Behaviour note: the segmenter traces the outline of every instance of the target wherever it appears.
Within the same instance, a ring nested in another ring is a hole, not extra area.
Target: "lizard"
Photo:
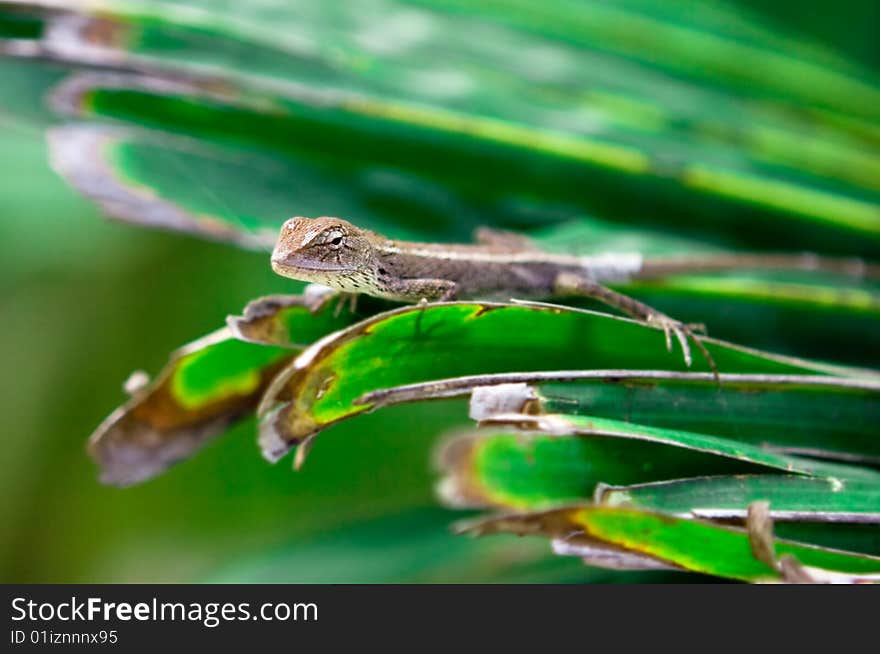
[[[296,280],[317,283],[351,295],[363,294],[400,302],[448,301],[470,299],[548,299],[576,296],[592,298],[663,331],[667,350],[672,350],[672,335],[679,341],[687,367],[692,363],[689,341],[695,344],[718,380],[718,368],[691,325],[678,321],[638,300],[607,287],[606,283],[623,282],[633,278],[650,278],[682,272],[707,271],[743,267],[824,270],[856,276],[880,276],[877,266],[854,259],[823,259],[810,254],[735,254],[700,257],[644,260],[639,254],[608,254],[576,256],[544,252],[523,235],[486,228],[477,229],[474,244],[419,243],[390,239],[337,217],[292,217],[284,223],[271,256],[272,269],[279,275]]]

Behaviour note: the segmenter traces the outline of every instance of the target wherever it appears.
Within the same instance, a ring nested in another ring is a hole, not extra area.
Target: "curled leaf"
[[[162,472],[174,463],[188,457],[208,441],[220,435],[233,423],[252,413],[273,377],[301,351],[303,345],[354,321],[350,313],[335,314],[328,306],[327,297],[305,296],[273,296],[251,304],[243,317],[231,321],[239,333],[250,333],[258,343],[241,341],[227,327],[177,350],[153,382],[145,384],[142,375],[137,385],[131,388],[132,397],[108,417],[91,436],[88,446],[89,454],[101,465],[101,481],[117,485],[130,485],[150,478]]]
[[[512,304],[455,302],[406,307],[377,315],[329,336],[309,347],[273,382],[260,406],[263,455],[273,461],[331,424],[374,408],[361,398],[377,390],[450,377],[519,371],[534,371],[570,368],[659,368],[680,369],[685,366],[678,355],[664,350],[662,332],[640,323],[616,317],[549,304]],[[829,373],[840,368],[772,355],[708,339],[706,343],[721,370],[732,372],[776,373],[791,372]],[[695,368],[705,367],[704,362],[695,362]]]
[[[616,547],[640,557],[645,557],[688,570],[743,581],[781,581],[785,578],[772,566],[754,557],[747,530],[695,520],[682,519],[667,515],[617,507],[574,505],[539,512],[508,514],[481,519],[462,524],[461,531],[477,535],[500,533],[541,536],[571,545],[568,550],[557,547],[557,552],[579,554],[578,546]],[[803,565],[837,573],[842,579],[867,581],[880,580],[880,558],[861,554],[776,539],[773,546],[778,557],[792,557]]]

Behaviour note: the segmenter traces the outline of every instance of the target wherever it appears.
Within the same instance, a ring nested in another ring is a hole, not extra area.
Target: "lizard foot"
[[[347,293],[343,292],[339,294],[339,299],[333,314],[334,318],[338,317],[341,313],[345,305],[348,304],[350,312],[354,313],[356,310],[358,294],[354,293]]]
[[[667,351],[672,351],[672,335],[676,337],[682,349],[686,366],[690,367],[692,363],[691,349],[688,340],[692,341],[707,362],[715,378],[719,381],[719,374],[714,359],[694,332],[691,326],[659,313],[654,313],[648,316],[646,322],[651,325],[660,327],[664,333]]]

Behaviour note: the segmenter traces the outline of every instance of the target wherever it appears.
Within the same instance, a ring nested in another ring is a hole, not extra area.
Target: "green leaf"
[[[664,211],[692,229],[715,238],[723,230],[729,242],[748,236],[752,245],[779,228],[773,218],[782,215],[802,223],[802,228],[788,232],[791,245],[828,248],[846,242],[858,251],[869,252],[880,235],[877,201],[863,192],[853,196],[772,175],[770,170],[729,170],[724,166],[693,163],[674,185],[642,141],[626,142],[558,132],[542,127],[438,109],[368,99],[317,100],[307,97],[249,97],[244,90],[232,95],[207,94],[200,82],[166,84],[138,78],[77,77],[54,95],[61,111],[126,121],[225,145],[231,159],[242,147],[255,154],[290,159],[301,173],[302,198],[316,194],[317,181],[351,186],[340,198],[363,197],[377,187],[397,198],[378,212],[379,220],[407,224],[401,203],[419,211],[426,226],[451,221],[439,208],[454,209],[493,225],[557,220],[560,203],[576,208],[568,216],[595,212],[623,221],[636,214],[642,221],[658,223],[655,211]],[[700,212],[732,212],[738,217],[730,226],[714,221],[709,229],[694,218]],[[167,197],[174,183],[150,168],[143,168],[145,186],[157,185]],[[656,199],[657,207],[649,211],[632,196],[632,188]],[[331,162],[336,175],[328,177],[326,168]],[[601,189],[602,203],[595,201]]]
[[[535,508],[591,498],[598,484],[633,484],[703,474],[743,473],[762,469],[757,463],[737,460],[707,452],[647,441],[599,436],[590,438],[534,433],[513,433],[487,429],[479,432],[458,435],[444,443],[439,456],[443,474],[439,487],[442,498],[447,504],[478,508],[495,507],[519,509]]]
[[[383,0],[365,5],[306,1],[282,4],[106,0],[99,7],[38,2],[0,3],[0,53],[17,59],[0,65],[0,121],[65,122],[49,136],[54,167],[72,184],[116,217],[258,249],[271,247],[280,222],[290,215],[340,215],[392,237],[463,242],[477,225],[496,225],[538,233],[539,243],[574,253],[636,250],[647,258],[804,248],[876,258],[880,252],[880,86],[875,72],[736,8],[687,0],[677,7],[650,0],[486,0]],[[877,472],[838,462],[878,462],[876,372],[772,355],[706,339],[723,373],[720,387],[707,373],[684,374],[680,354],[664,352],[659,331],[630,321],[561,307],[473,302],[400,309],[376,316],[388,304],[366,300],[348,310],[321,294],[309,298],[263,297],[222,330],[178,351],[153,384],[128,384],[133,397],[101,426],[91,445],[107,480],[124,485],[156,474],[252,411],[262,394],[261,444],[271,459],[299,443],[299,462],[319,429],[386,404],[475,393],[473,416],[507,431],[457,440],[447,451],[447,495],[474,504],[529,508],[594,496],[616,505],[510,518],[506,524],[552,536],[557,547],[612,565],[683,568],[754,582],[781,571],[744,554],[742,532],[635,510],[738,519],[749,501],[770,499],[773,517],[794,520],[782,526],[812,542],[844,542],[877,514]],[[619,284],[677,319],[706,323],[712,335],[770,349],[876,368],[880,314],[877,280],[739,271],[671,276]],[[802,563],[823,568],[876,572],[876,560],[791,544]],[[531,384],[526,397],[483,386],[501,381]],[[848,523],[815,531],[809,520]],[[427,538],[422,553],[445,547]]]
[[[769,500],[773,519],[786,521],[880,523],[880,474],[875,474],[874,478],[810,478],[787,475],[747,475],[691,478],[630,486],[606,487],[597,496],[597,502],[614,506],[622,506],[715,519],[745,519],[746,508],[752,501]]]
[[[507,426],[557,435],[603,436],[610,438],[632,439],[711,453],[788,472],[811,475],[874,478],[873,472],[862,468],[822,462],[781,454],[768,447],[761,447],[766,441],[759,435],[750,436],[749,440],[756,441],[761,444],[754,444],[744,439],[737,440],[689,431],[662,428],[590,416],[564,415],[557,414],[539,415],[501,413],[496,416],[490,416],[482,419],[482,424],[496,426]]]
[[[681,443],[665,443],[622,437],[500,432],[496,429],[454,437],[443,446],[440,457],[444,476],[439,486],[444,502],[457,506],[527,509],[593,498],[598,502],[711,518],[744,517],[746,505],[757,499],[770,500],[774,518],[820,521],[853,522],[880,521],[880,476],[868,470],[841,466],[809,468],[809,463],[786,459],[799,471],[823,476],[814,478],[766,473],[767,467],[785,470],[780,459],[765,459],[751,447],[733,458],[722,448],[696,450]]]
[[[602,506],[573,506],[537,513],[515,514],[486,519],[469,525],[465,530],[479,534],[502,532],[542,535],[556,539],[561,550],[576,554],[581,545],[586,551],[590,546],[609,547],[658,560],[688,570],[737,580],[754,582],[780,579],[779,572],[753,556],[748,534],[744,530],[637,510]],[[840,551],[776,539],[775,546],[777,556],[792,555],[801,565],[857,576],[880,574],[880,558],[850,552]]]
[[[101,481],[123,486],[140,482],[155,476],[177,461],[187,457],[255,408],[261,392],[273,376],[295,354],[288,349],[254,346],[234,339],[227,330],[222,329],[175,352],[155,381],[148,386],[134,389],[131,399],[110,414],[89,439],[89,453],[101,467]]]
[[[534,388],[535,401],[541,412],[578,414],[588,417],[624,418],[630,422],[717,435],[746,443],[765,444],[781,450],[868,461],[880,461],[880,448],[874,427],[880,419],[880,386],[876,380],[863,380],[793,377],[725,376],[720,386],[707,379],[662,377],[638,379],[637,373],[631,377],[607,378],[599,382],[588,379],[543,384]]]
[[[361,396],[379,389],[454,376],[518,371],[590,368],[685,368],[681,355],[664,351],[662,331],[630,320],[555,305],[533,304],[452,303],[402,308],[367,319],[310,347],[277,378],[261,403],[261,442],[265,456],[275,459],[329,425],[373,408]],[[707,339],[705,343],[721,370],[728,372],[778,373],[803,372],[818,374],[842,373],[840,368],[767,354]],[[695,361],[694,368],[707,370],[705,361]]]
[[[471,416],[481,421],[499,412],[538,414],[562,413],[614,419],[666,428],[701,432],[759,444],[772,444],[776,449],[847,460],[880,461],[880,444],[874,434],[880,411],[878,378],[778,375],[722,374],[719,382],[706,373],[681,373],[669,371],[593,370],[479,375],[420,383],[374,391],[360,399],[376,408],[399,403],[473,395]]]
[[[359,298],[357,302],[350,302],[351,298],[327,287],[311,284],[305,287],[303,295],[275,295],[262,297],[248,303],[241,316],[227,316],[227,325],[237,339],[251,343],[283,347],[302,350],[322,336],[346,327],[387,307],[388,303],[368,297]]]
[[[475,5],[464,0],[417,0],[422,6],[437,7],[466,14],[472,13],[496,23],[506,24],[585,48],[593,48],[664,69],[679,75],[699,79],[706,85],[728,84],[749,93],[760,89],[764,96],[789,98],[795,102],[835,108],[844,112],[880,118],[876,108],[860,106],[855,97],[877,99],[877,88],[868,81],[872,73],[844,60],[827,57],[816,44],[799,41],[796,36],[768,30],[742,7],[731,8],[722,4],[686,3],[688,10],[652,2],[581,2],[566,0],[554,2],[551,8],[524,0],[489,0]]]
[[[442,450],[443,477],[440,487],[443,498],[454,505],[532,508],[593,497],[599,501],[715,518],[742,517],[749,502],[759,499],[770,500],[774,516],[787,519],[862,522],[880,519],[880,476],[873,470],[777,455],[780,449],[851,460],[876,461],[878,454],[873,419],[858,421],[877,409],[878,387],[867,380],[820,377],[726,375],[720,385],[694,374],[600,372],[560,373],[493,375],[454,379],[375,392],[366,398],[379,404],[449,397],[472,390],[471,416],[496,430],[453,438]],[[755,475],[757,465],[821,477],[813,480],[784,475]],[[517,433],[497,432],[507,426],[530,431]],[[739,459],[739,465],[714,457]],[[682,431],[687,427],[705,432]]]
[[[102,482],[118,485],[129,485],[151,478],[179,460],[187,458],[209,440],[222,434],[229,426],[253,412],[262,394],[275,374],[303,348],[292,343],[308,343],[351,322],[354,318],[347,312],[335,316],[326,297],[277,296],[250,304],[250,311],[235,323],[239,332],[251,330],[270,336],[278,334],[280,329],[267,323],[264,309],[268,304],[283,322],[283,346],[253,344],[235,338],[229,329],[223,329],[178,349],[152,383],[142,383],[130,388],[131,398],[108,417],[90,437],[89,452],[100,466]]]
[[[624,222],[674,223],[707,238],[739,245],[767,245],[783,232],[788,246],[877,253],[880,241],[880,157],[861,142],[879,117],[869,111],[880,88],[854,65],[814,54],[816,49],[791,38],[770,37],[767,30],[747,21],[731,32],[728,19],[702,12],[685,27],[679,17],[599,4],[554,3],[539,11],[525,4],[518,19],[491,8],[434,5],[418,8],[390,1],[372,12],[295,7],[277,9],[269,25],[255,21],[247,10],[224,17],[108,2],[98,18],[85,10],[75,26],[66,13],[36,15],[49,24],[67,19],[67,30],[44,29],[19,56],[49,53],[72,66],[112,69],[113,74],[75,76],[52,94],[57,111],[93,119],[125,121],[224,149],[223,160],[267,157],[293,169],[300,182],[284,212],[304,214],[317,194],[341,209],[354,196],[358,211],[338,212],[372,226],[400,224],[400,233],[419,225],[435,235],[453,235],[475,220],[489,224],[532,225],[590,213]],[[145,168],[110,160],[104,166],[185,209],[193,194],[155,163]],[[254,206],[241,212],[247,225],[278,224],[272,202],[253,192]],[[789,76],[771,82],[764,67],[770,65]],[[693,64],[685,71],[674,54],[684,50]],[[99,185],[70,177],[89,194]],[[215,207],[209,215],[228,223],[224,210]],[[233,175],[222,175],[234,188],[242,185]],[[810,111],[791,111],[799,101]],[[764,68],[745,64],[759,57]],[[53,39],[64,32],[63,48]],[[536,63],[527,53],[543,52]],[[131,217],[148,222],[146,212]]]

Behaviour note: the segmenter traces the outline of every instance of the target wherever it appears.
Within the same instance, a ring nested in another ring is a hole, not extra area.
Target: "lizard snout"
[[[280,243],[275,246],[272,252],[270,260],[272,269],[277,273],[286,276],[285,272],[290,271],[293,267],[293,252],[290,248]]]
[[[280,263],[284,261],[290,254],[288,248],[283,247],[278,243],[274,248],[271,254],[271,260],[272,264]]]

